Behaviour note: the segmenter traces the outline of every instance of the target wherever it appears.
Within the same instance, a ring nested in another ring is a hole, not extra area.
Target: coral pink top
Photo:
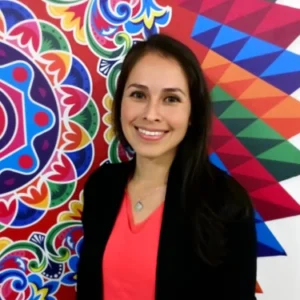
[[[155,300],[155,295],[156,267],[160,232],[163,210],[163,204],[158,207],[146,220],[138,224],[134,224],[132,210],[129,195],[125,192],[123,202],[110,237],[107,243],[103,258],[103,263],[102,267],[103,275],[104,300]]]

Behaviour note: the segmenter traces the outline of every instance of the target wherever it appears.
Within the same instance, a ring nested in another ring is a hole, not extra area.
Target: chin
[[[151,148],[146,149],[143,147],[145,149],[142,149],[138,147],[135,151],[136,155],[137,155],[142,158],[145,158],[153,160],[153,159],[157,159],[165,157],[167,157],[170,155],[174,156],[175,151],[172,151],[175,149],[154,149],[150,147]]]

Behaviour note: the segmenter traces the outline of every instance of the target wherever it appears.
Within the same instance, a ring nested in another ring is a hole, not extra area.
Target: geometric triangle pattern
[[[291,7],[280,5],[275,5],[269,2],[256,0],[248,1],[243,1],[242,6],[240,1],[216,0],[212,1],[208,0],[204,0],[200,1],[193,1],[198,2],[198,6],[186,8],[195,13],[234,28],[250,35],[261,39],[265,41],[283,48],[287,48],[297,37],[299,35],[300,15],[300,10],[294,9]],[[184,7],[184,2],[192,2],[189,0],[187,1],[182,1],[181,7]]]
[[[209,48],[220,55],[240,66],[254,75],[259,77],[288,94],[291,94],[297,90],[300,82],[300,56],[292,52],[286,50],[281,47],[248,34],[229,26],[208,18],[201,15],[197,19],[192,34],[192,38]],[[300,27],[300,19],[299,24]]]
[[[300,215],[300,199],[296,199],[291,195],[300,195],[295,192],[290,194],[280,182],[286,182],[292,178],[300,178],[300,143],[294,142],[300,138],[300,101],[292,97],[300,90],[300,55],[286,49],[300,36],[300,10],[266,1],[255,0],[251,1],[225,0],[202,0],[192,7],[184,7],[196,17],[190,32],[192,40],[207,49],[204,56],[198,57],[208,82],[213,103],[214,116],[210,148],[211,152],[210,159],[217,166],[235,178],[247,189],[256,209],[256,225],[258,237],[258,256],[263,257],[288,255],[280,243],[269,229],[265,222]],[[263,289],[257,282],[256,293],[262,293]],[[182,3],[191,1],[180,0]],[[194,49],[197,55],[197,45]]]

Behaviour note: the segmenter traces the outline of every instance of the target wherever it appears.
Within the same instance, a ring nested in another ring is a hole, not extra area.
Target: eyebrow
[[[179,92],[183,94],[185,96],[187,95],[184,93],[182,89],[178,88],[174,88],[170,87],[171,88],[164,88],[163,91],[168,92]],[[148,90],[150,89],[146,86],[141,84],[133,83],[134,84],[130,84],[127,88],[128,89],[132,87],[139,88],[144,90]]]

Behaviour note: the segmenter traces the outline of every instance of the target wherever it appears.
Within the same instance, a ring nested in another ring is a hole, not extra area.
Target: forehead
[[[184,71],[178,62],[173,58],[164,56],[160,54],[154,53],[148,53],[139,60],[137,62],[132,69],[127,80],[127,84],[130,84],[134,82],[143,84],[151,86],[152,85],[164,87],[179,87],[186,90],[188,86],[186,76]]]

